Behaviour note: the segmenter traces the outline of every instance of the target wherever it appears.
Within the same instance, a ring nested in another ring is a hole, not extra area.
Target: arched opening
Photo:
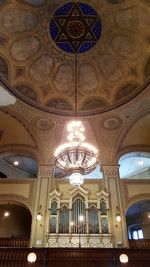
[[[1,156],[0,161],[0,178],[34,178],[37,177],[37,171],[38,165],[36,160],[30,156],[18,154],[12,154],[12,152],[9,156],[9,152],[7,155]],[[4,176],[3,174],[5,174],[5,177]]]
[[[122,156],[121,157],[119,160],[119,164],[120,166],[119,170],[120,174],[120,178],[127,179],[150,179],[150,153],[146,152],[130,152]]]
[[[31,223],[32,219],[31,214],[28,208],[20,204],[12,203],[1,203],[0,206],[0,246],[19,246],[20,243],[23,246],[27,246],[29,243],[31,228]]]
[[[129,207],[126,213],[126,219],[128,234],[129,243],[132,245],[133,244],[143,244],[140,242],[147,240],[149,240],[150,240],[150,200],[142,200],[135,203]],[[149,241],[149,245],[150,245],[150,241]]]

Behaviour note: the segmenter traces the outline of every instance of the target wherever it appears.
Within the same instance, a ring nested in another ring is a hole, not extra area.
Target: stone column
[[[30,246],[33,247],[42,247],[46,246],[46,242],[45,235],[47,231],[48,227],[49,220],[49,216],[48,203],[49,205],[48,198],[48,194],[51,190],[53,178],[53,166],[49,165],[39,165],[38,172],[37,184],[36,189],[36,194],[34,206],[34,210],[32,220],[31,237],[30,242]],[[37,219],[37,215],[40,210],[40,212],[42,216],[42,218],[39,222]]]
[[[113,236],[112,238],[114,247],[127,247],[128,245],[128,240],[126,223],[125,216],[123,208],[123,198],[121,192],[120,180],[119,173],[119,167],[118,165],[110,166],[103,165],[102,168],[103,173],[104,177],[104,189],[109,193],[110,197],[110,220],[109,225],[110,223],[110,229]],[[116,208],[117,206],[120,212],[121,220],[122,221],[118,222],[117,223],[116,216]]]

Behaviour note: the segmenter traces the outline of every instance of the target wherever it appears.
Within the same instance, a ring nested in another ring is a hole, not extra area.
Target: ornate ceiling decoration
[[[67,53],[58,47],[53,40],[50,31],[50,25],[54,18],[58,22],[58,18],[61,14],[56,18],[57,11],[60,11],[60,1],[48,1],[40,0],[36,1],[30,0],[23,1],[19,0],[7,1],[2,0],[0,4],[0,68],[1,86],[5,86],[18,97],[27,103],[41,110],[44,110],[56,114],[70,115],[73,114],[74,102],[74,57],[71,53]],[[99,23],[102,27],[101,36],[90,34],[85,35],[94,38],[100,39],[92,49],[83,54],[79,53],[78,66],[78,90],[79,92],[78,109],[81,115],[87,115],[99,113],[114,109],[114,108],[122,105],[132,99],[146,87],[150,79],[150,8],[149,1],[143,0],[136,0],[133,6],[133,1],[109,0],[98,1],[90,0],[85,5],[90,5],[95,12],[97,18],[100,18]],[[61,25],[69,25],[64,29],[71,41],[75,38],[81,41],[84,36],[91,28],[87,28],[89,22],[83,20],[84,16],[84,9],[74,8],[72,21],[62,20],[58,30],[63,33]],[[82,42],[74,44],[73,49],[80,49]],[[91,20],[92,26],[95,21],[93,16]],[[61,7],[66,2],[61,1]],[[77,21],[77,13],[80,15]],[[82,19],[80,11],[83,15]]]
[[[84,3],[78,2],[71,2],[62,6],[57,10],[56,10],[50,23],[50,30],[52,38],[58,47],[66,52],[73,53],[82,53],[87,51],[91,49],[96,44],[100,37],[101,33],[101,22],[99,17],[96,11],[90,6]]]

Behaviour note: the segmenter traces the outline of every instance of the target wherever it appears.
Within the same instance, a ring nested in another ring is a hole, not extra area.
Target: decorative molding
[[[42,177],[40,178],[45,177],[51,177],[52,175],[53,170],[52,165],[39,165],[38,168],[38,177]]]
[[[55,190],[50,193],[49,192],[49,197],[52,199],[56,197],[56,198],[60,198],[62,194],[63,193],[58,192],[55,188]]]
[[[26,206],[27,206],[31,213],[32,213],[32,206],[30,201],[26,198],[22,196],[14,194],[0,194],[0,201],[6,201],[10,202],[12,201],[20,203]]]
[[[126,209],[130,208],[128,207],[135,203],[139,201],[144,200],[150,199],[150,193],[141,193],[143,194],[134,195],[134,196],[129,198],[129,201],[125,204],[127,204],[126,207]]]
[[[107,191],[102,190],[101,192],[96,193],[97,197],[100,199],[105,198],[106,200],[109,196],[109,193],[105,192]]]
[[[10,155],[10,154],[12,155],[18,153],[16,154],[27,156],[32,156],[34,159],[39,160],[39,156],[37,150],[36,151],[35,147],[27,145],[21,144],[10,144],[8,145],[4,145],[0,146],[0,158],[4,157],[4,155],[7,156],[5,155]]]
[[[77,187],[73,188],[73,189],[69,191],[70,196],[73,197],[77,194],[80,193],[82,196],[87,197],[89,193],[89,191],[84,189],[85,188],[80,187]]]
[[[108,131],[113,131],[118,129],[119,127],[120,129],[123,124],[123,120],[118,116],[109,116],[111,117],[104,118],[102,122],[101,123],[103,128]]]
[[[102,165],[101,168],[105,178],[106,175],[106,177],[111,178],[115,178],[119,177],[119,165],[112,165],[114,166],[110,165]]]
[[[10,201],[14,201],[22,203],[28,207],[32,213],[33,206],[34,200],[34,195],[36,184],[36,179],[31,179],[27,181],[28,180],[17,180],[11,179],[7,179],[5,180],[0,180],[0,184],[9,184],[7,185],[16,184],[20,184],[24,185],[25,184],[29,184],[30,188],[29,189],[29,193],[28,198],[22,196],[18,194],[0,194],[0,200]]]

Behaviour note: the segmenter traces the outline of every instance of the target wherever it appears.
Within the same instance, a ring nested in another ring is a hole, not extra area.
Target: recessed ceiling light
[[[138,162],[139,165],[143,165],[143,163],[144,163],[142,159],[141,158]]]
[[[14,161],[13,165],[14,164],[16,166],[20,165],[19,164],[19,162],[18,161]]]
[[[4,214],[5,217],[8,217],[10,214],[7,210]]]

